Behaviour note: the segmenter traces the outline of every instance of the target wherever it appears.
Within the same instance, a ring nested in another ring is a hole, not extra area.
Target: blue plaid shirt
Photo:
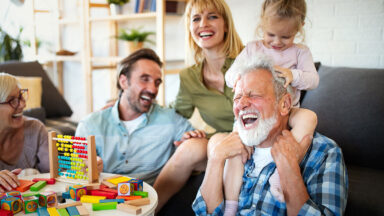
[[[343,215],[346,206],[348,183],[347,173],[341,150],[334,141],[318,133],[315,133],[313,141],[304,159],[300,164],[301,172],[310,197],[300,210],[299,215]],[[276,168],[276,164],[273,162],[264,167],[258,177],[249,177],[254,167],[254,163],[251,158],[245,165],[245,172],[243,178],[243,183],[239,197],[237,215],[286,215],[287,211],[286,204],[278,201],[273,197],[270,191],[270,185],[268,181],[269,178]],[[197,215],[210,215],[207,212],[206,204],[199,190],[196,198],[192,206]],[[211,215],[224,215],[224,200],[214,211]]]

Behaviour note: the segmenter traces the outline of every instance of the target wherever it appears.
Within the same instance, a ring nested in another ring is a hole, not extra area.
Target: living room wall
[[[305,25],[306,37],[306,43],[312,51],[314,61],[319,61],[323,64],[333,66],[361,67],[370,68],[384,68],[384,0],[307,0],[308,18]],[[254,30],[257,24],[262,1],[248,0],[226,0],[232,11],[236,28],[245,44],[257,38]],[[182,68],[185,50],[184,45],[184,24],[181,16],[167,16],[165,21],[166,57],[168,68]],[[74,111],[73,119],[77,120],[82,118],[86,115],[85,111],[83,83],[83,76],[79,76],[80,66],[76,63],[65,63],[64,86],[64,95]],[[27,26],[29,21],[27,16],[21,16],[26,10],[21,7],[16,7],[8,1],[2,1],[0,9],[1,27],[16,35],[18,26]],[[94,93],[95,97],[94,106],[97,111],[109,97],[110,82],[104,77],[109,77],[108,72],[102,70],[94,73]],[[178,90],[178,75],[166,75],[166,103],[173,101]],[[69,28],[63,39],[68,44],[75,46],[79,44]],[[98,46],[95,55],[105,53],[102,46]],[[101,39],[96,37],[97,41]]]

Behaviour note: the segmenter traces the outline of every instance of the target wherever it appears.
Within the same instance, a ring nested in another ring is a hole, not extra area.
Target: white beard
[[[243,143],[244,144],[248,146],[256,146],[266,140],[270,132],[273,128],[275,125],[277,121],[276,114],[273,115],[273,116],[267,119],[260,118],[256,121],[259,121],[257,126],[251,129],[247,130],[244,127],[242,123],[240,118],[238,118],[235,122],[235,123],[234,127],[237,128],[240,138]],[[260,117],[260,115],[257,111],[258,116]],[[240,116],[241,114],[242,110],[239,114]]]

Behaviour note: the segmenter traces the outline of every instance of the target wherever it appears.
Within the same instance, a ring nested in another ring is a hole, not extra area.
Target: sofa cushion
[[[40,77],[32,77],[18,76],[16,77],[22,89],[28,89],[28,100],[26,101],[26,105],[25,109],[37,108],[41,107],[42,91],[42,78]]]
[[[72,111],[71,109],[63,97],[58,91],[49,78],[42,67],[38,62],[21,62],[11,61],[0,64],[0,71],[8,73],[17,76],[38,77],[42,77],[42,90],[43,88],[42,97],[42,105],[45,109],[47,118],[56,117],[61,117],[68,116],[68,117],[72,115]]]
[[[46,113],[44,108],[42,107],[37,108],[26,109],[23,111],[23,115],[30,117],[31,117],[35,118],[39,120],[43,123],[45,124],[46,117]]]
[[[318,114],[318,122],[317,131],[327,136],[336,141],[343,151],[346,164],[362,166],[381,169],[384,169],[381,162],[384,154],[384,146],[382,143],[384,139],[384,135],[383,131],[384,125],[384,69],[365,69],[321,66],[319,70],[320,82],[319,87],[314,90],[308,91],[303,100],[301,106],[312,110]]]

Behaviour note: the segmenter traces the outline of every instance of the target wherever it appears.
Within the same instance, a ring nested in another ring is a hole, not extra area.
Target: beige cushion
[[[21,88],[27,88],[29,93],[29,96],[26,104],[26,108],[24,109],[37,108],[41,107],[42,93],[42,78],[40,77],[31,77],[17,76],[17,80],[19,81]]]

